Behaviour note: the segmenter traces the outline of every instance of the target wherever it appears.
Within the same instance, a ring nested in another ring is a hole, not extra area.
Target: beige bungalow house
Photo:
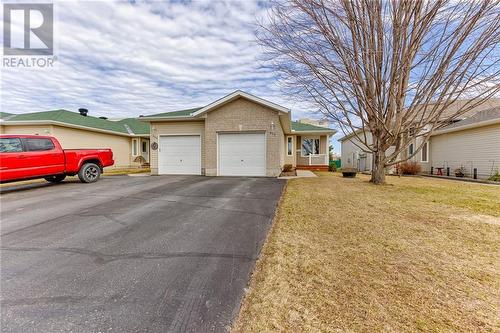
[[[443,127],[432,134],[429,140],[411,160],[417,162],[421,165],[423,173],[438,173],[454,175],[454,170],[462,167],[466,177],[474,177],[474,173],[479,178],[487,178],[500,171],[500,99],[492,99],[467,113],[464,118]],[[341,142],[341,163],[343,167],[352,167],[362,171],[371,171],[372,155],[360,149],[361,143],[350,133],[338,140]],[[420,144],[419,142],[412,142],[403,154],[411,155]],[[371,134],[367,132],[368,142],[371,142]],[[390,168],[389,173],[395,170]]]
[[[134,118],[129,118],[113,121],[103,118],[89,116],[87,109],[80,109],[79,113],[65,110],[57,110],[20,114],[15,114],[3,112],[0,115],[0,134],[9,134],[51,135],[57,138],[64,149],[93,148],[112,148],[114,156],[115,164],[112,168],[126,168],[147,166],[149,162],[149,125]]]
[[[324,169],[328,167],[328,157],[329,139],[336,132],[328,128],[292,121],[290,109],[239,90],[202,107],[144,116],[137,119],[150,123],[151,159],[151,170],[153,174],[188,174],[214,176],[279,176],[285,163],[300,169]]]

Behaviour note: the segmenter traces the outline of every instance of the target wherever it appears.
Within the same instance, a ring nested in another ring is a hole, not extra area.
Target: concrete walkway
[[[316,177],[318,176],[311,171],[309,170],[296,170],[296,176],[290,176],[278,177],[278,179],[287,179],[304,178],[312,177]]]

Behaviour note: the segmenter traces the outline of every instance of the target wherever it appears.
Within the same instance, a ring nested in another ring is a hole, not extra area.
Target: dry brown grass
[[[319,178],[305,178],[290,180],[275,222],[253,276],[251,285],[233,330],[239,332],[498,332],[500,328],[499,310],[500,306],[500,187],[412,177],[388,177],[389,185],[376,186],[367,182],[368,176],[361,176],[355,179],[345,179],[336,174],[321,173]]]
[[[104,171],[104,175],[123,175],[130,174],[143,173],[147,173],[151,172],[150,168],[114,168],[116,169],[110,168],[105,168]]]

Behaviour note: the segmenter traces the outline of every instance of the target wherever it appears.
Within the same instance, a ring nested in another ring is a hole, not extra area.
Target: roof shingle
[[[7,122],[14,121],[52,121],[75,125],[125,134],[129,135],[130,134],[125,125],[129,126],[133,133],[131,134],[140,135],[149,134],[149,124],[141,122],[133,118],[128,118],[118,121],[112,121],[90,116],[83,116],[78,113],[61,109],[57,110],[20,114],[9,116],[8,119],[3,120]]]
[[[171,111],[169,112],[154,114],[140,117],[143,118],[147,118],[166,117],[164,118],[173,117],[187,117],[191,115],[193,113],[203,108],[201,107],[197,107],[199,108],[184,109],[186,110]]]
[[[480,111],[470,117],[441,128],[440,130],[446,130],[454,128],[459,128],[468,125],[479,123],[486,121],[495,119],[500,118],[500,106]]]
[[[330,128],[322,127],[309,124],[305,123],[292,121],[291,123],[291,127],[293,131],[298,131],[296,132],[303,131],[326,131],[331,130]]]

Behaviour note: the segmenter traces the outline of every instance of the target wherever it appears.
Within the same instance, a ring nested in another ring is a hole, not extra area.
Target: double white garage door
[[[218,175],[223,176],[266,176],[266,153],[265,134],[261,133],[228,133],[226,134],[218,134],[218,147],[217,151],[218,157]],[[201,137],[198,135],[180,135],[178,136],[161,136],[159,142],[158,162],[159,170],[159,174],[192,174],[197,175],[201,174]]]

